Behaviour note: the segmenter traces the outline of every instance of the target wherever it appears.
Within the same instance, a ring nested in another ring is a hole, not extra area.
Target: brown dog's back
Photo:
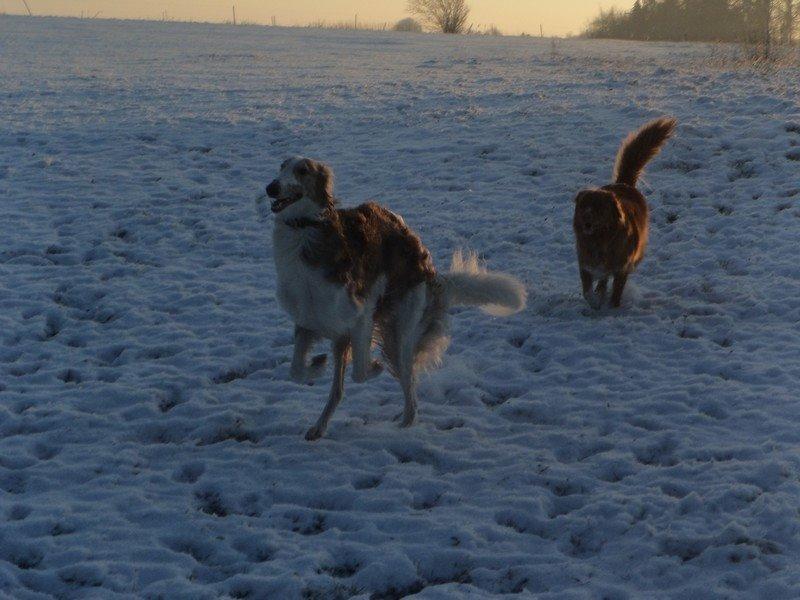
[[[643,259],[649,236],[649,208],[645,198],[636,188],[623,184],[610,184],[601,189],[611,192],[616,199],[623,222],[619,224],[622,231],[618,252],[619,256],[616,265],[625,264],[625,270],[632,271]]]

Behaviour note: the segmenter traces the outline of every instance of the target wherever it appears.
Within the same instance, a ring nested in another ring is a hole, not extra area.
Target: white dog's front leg
[[[320,439],[325,433],[331,418],[342,399],[344,394],[344,379],[348,358],[348,352],[350,348],[350,341],[348,337],[343,337],[333,343],[334,367],[334,376],[329,397],[328,402],[317,422],[306,434],[305,439],[309,441],[314,441]]]
[[[290,372],[290,378],[297,383],[308,384],[321,374],[325,367],[327,360],[327,354],[322,354],[317,356],[312,360],[311,365],[307,364],[307,357],[313,345],[320,337],[310,330],[298,326],[295,329],[295,341],[294,352]]]

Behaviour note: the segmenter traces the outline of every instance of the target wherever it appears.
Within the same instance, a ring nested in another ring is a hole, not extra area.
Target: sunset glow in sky
[[[74,16],[98,14],[107,18],[140,18],[159,19],[166,10],[168,17],[183,20],[230,21],[232,8],[235,3],[239,20],[269,23],[273,15],[279,24],[292,25],[322,20],[329,22],[350,21],[358,14],[359,21],[374,23],[394,22],[407,15],[406,0],[270,0],[27,0],[34,14]],[[538,34],[540,23],[546,35],[560,35],[579,32],[590,18],[597,14],[600,8],[619,7],[628,8],[633,0],[469,0],[472,10],[470,21],[477,26],[495,25],[505,32],[515,34],[525,32]],[[0,12],[11,14],[26,14],[23,0],[0,0]]]

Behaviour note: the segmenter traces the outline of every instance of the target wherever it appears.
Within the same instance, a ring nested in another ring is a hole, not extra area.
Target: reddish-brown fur
[[[584,298],[595,308],[600,308],[605,298],[609,277],[614,277],[611,301],[612,306],[619,307],[627,279],[644,257],[649,233],[649,212],[646,200],[635,186],[646,164],[655,157],[674,131],[677,122],[670,118],[662,118],[649,123],[626,139],[619,152],[615,169],[615,183],[600,188],[581,191],[576,197],[573,224],[576,240],[577,252]]]
[[[387,281],[383,302],[399,299],[409,290],[422,282],[433,283],[436,273],[430,253],[415,233],[394,213],[373,202],[348,209],[337,209],[332,193],[332,174],[324,164],[305,160],[298,168],[307,170],[296,174],[313,200],[324,208],[321,219],[297,224],[314,227],[318,232],[304,252],[303,258],[310,265],[324,270],[328,279],[349,287],[357,299],[363,299],[380,275],[386,275]]]
[[[328,402],[316,424],[305,437],[312,441],[322,436],[344,393],[344,371],[352,353],[354,381],[364,382],[380,374],[385,365],[371,358],[373,342],[379,343],[386,365],[399,381],[405,398],[401,426],[412,426],[417,416],[416,378],[420,372],[438,364],[449,342],[447,309],[451,306],[478,306],[491,314],[509,315],[525,307],[526,294],[522,283],[506,274],[492,273],[480,267],[476,255],[456,253],[449,273],[436,274],[429,251],[398,215],[372,202],[352,209],[338,209],[333,196],[333,173],[322,163],[298,157],[282,164],[280,176],[266,187],[267,196],[273,199],[270,209],[278,216],[273,240],[278,284],[278,299],[295,321],[295,344],[290,373],[293,380],[301,383],[313,380],[325,364],[324,354],[307,362],[312,345],[323,336],[333,341],[334,377]]]
[[[408,291],[425,282],[433,293],[434,300],[427,308],[417,349],[417,368],[424,369],[437,362],[447,343],[444,327],[446,309],[430,253],[419,238],[398,215],[372,202],[348,209],[338,209],[333,194],[333,178],[331,170],[325,164],[305,159],[295,169],[295,176],[303,187],[304,193],[323,209],[320,219],[301,219],[291,225],[298,227],[311,227],[317,232],[303,252],[303,260],[315,268],[322,268],[329,280],[347,287],[357,302],[364,300],[379,277],[383,275],[386,279],[386,287],[377,305],[375,315],[376,333],[390,370],[396,374],[398,365],[396,331],[392,308]]]

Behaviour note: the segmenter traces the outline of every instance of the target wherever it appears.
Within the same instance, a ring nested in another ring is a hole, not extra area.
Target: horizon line
[[[478,25],[479,29],[459,34],[447,34],[436,30],[417,32],[410,32],[394,31],[393,26],[400,21],[364,21],[363,25],[347,19],[326,21],[322,19],[305,23],[275,24],[257,20],[245,19],[239,22],[235,22],[231,19],[216,21],[165,16],[161,17],[123,17],[103,16],[101,10],[91,16],[85,16],[81,14],[27,14],[23,12],[11,11],[0,11],[0,17],[67,19],[85,21],[109,21],[163,23],[201,24],[208,25],[227,25],[237,27],[251,26],[253,27],[297,29],[320,29],[403,33],[430,34],[457,37],[463,35],[472,35],[490,37],[517,37],[541,39],[580,39],[584,36],[577,34],[536,35],[527,32],[515,33],[505,33],[499,27],[500,35],[494,36],[484,30],[496,27],[494,24]],[[383,29],[379,28],[380,24],[384,25]]]

